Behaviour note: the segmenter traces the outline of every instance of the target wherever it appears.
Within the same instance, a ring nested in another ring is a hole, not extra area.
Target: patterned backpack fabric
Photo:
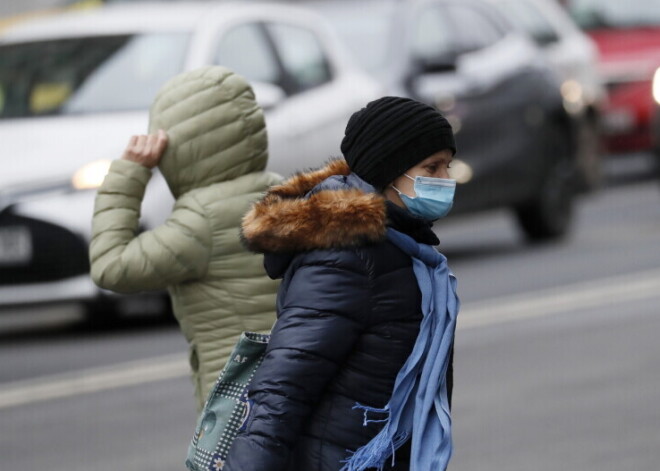
[[[263,359],[270,336],[251,332],[243,332],[227,363],[209,394],[198,420],[192,440],[188,448],[186,463],[187,468],[192,471],[218,471],[222,470],[231,445],[238,432],[249,416],[250,406],[247,396],[247,389],[254,374]]]

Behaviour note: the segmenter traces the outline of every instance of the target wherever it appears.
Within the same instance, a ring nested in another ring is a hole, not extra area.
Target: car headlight
[[[473,171],[470,165],[463,161],[459,159],[453,159],[451,165],[449,169],[449,174],[450,178],[455,179],[458,184],[463,184],[467,183],[472,180],[473,176]]]
[[[71,183],[74,188],[79,190],[90,189],[95,189],[101,186],[102,183],[109,170],[111,164],[111,160],[98,160],[85,165],[82,167],[73,175]]]
[[[655,72],[653,79],[652,85],[652,89],[653,97],[657,104],[660,105],[660,66]]]
[[[563,98],[566,111],[572,114],[577,114],[582,110],[584,101],[582,85],[574,79],[570,79],[563,82],[560,88],[560,91]]]

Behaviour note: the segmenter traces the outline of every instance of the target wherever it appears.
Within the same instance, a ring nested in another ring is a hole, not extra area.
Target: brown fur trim
[[[301,198],[315,186],[330,176],[347,174],[348,167],[343,160],[336,160],[321,170],[295,176],[283,184],[274,188],[244,216],[242,227],[242,239],[249,249],[258,252],[294,252],[328,248],[344,248],[384,239],[386,228],[386,207],[385,200],[381,195],[373,193],[365,193],[357,189],[332,191],[326,190],[314,194],[308,198]]]
[[[280,185],[272,187],[269,192],[284,197],[298,197],[307,193],[320,183],[331,176],[336,175],[349,175],[351,171],[347,163],[344,159],[329,160],[327,165],[317,170],[304,173],[298,173],[287,180]]]

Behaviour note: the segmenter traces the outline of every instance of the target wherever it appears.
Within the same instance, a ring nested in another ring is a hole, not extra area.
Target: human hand
[[[156,133],[145,135],[135,135],[131,137],[127,146],[122,156],[122,159],[131,161],[142,165],[150,169],[154,168],[159,162],[168,144],[168,135],[161,129]]]

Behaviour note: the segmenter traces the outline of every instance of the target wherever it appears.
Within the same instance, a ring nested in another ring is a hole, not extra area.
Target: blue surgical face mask
[[[408,178],[414,181],[414,185],[415,197],[411,197],[403,193],[391,184],[393,189],[397,192],[410,213],[424,219],[432,221],[443,217],[447,215],[452,207],[456,185],[456,180],[448,179],[418,176],[414,178],[404,174]]]

